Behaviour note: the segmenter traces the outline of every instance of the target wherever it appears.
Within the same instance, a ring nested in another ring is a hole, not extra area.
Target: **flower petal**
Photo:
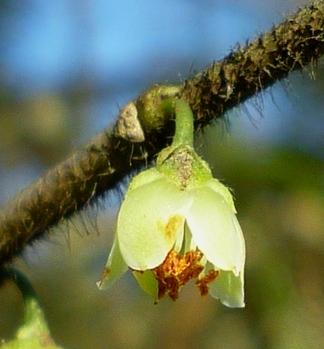
[[[233,197],[229,189],[218,180],[216,178],[212,178],[212,179],[206,182],[205,185],[209,187],[217,193],[221,194],[224,198],[225,200],[233,210],[236,213],[235,205],[234,204]]]
[[[239,276],[235,276],[233,272],[229,271],[220,271],[219,276],[213,282],[209,284],[209,294],[213,297],[220,300],[221,303],[229,307],[245,307],[244,298],[244,276],[242,271]]]
[[[117,227],[117,232],[120,250],[128,266],[136,270],[142,270],[151,269],[161,264],[174,244],[178,235],[182,233],[184,224],[184,216],[191,202],[188,202],[186,193],[177,189],[176,185],[166,179],[162,178],[141,186],[127,193],[126,198],[121,207],[118,218]]]
[[[118,242],[116,237],[115,237],[112,248],[105,267],[101,280],[97,282],[97,286],[101,289],[106,289],[108,288],[127,271],[128,267],[124,261],[119,248]]]
[[[149,169],[141,172],[132,178],[131,183],[130,181],[129,187],[127,193],[132,192],[130,191],[134,190],[139,187],[159,179],[163,178],[163,175],[154,167],[153,167]]]
[[[151,296],[153,297],[154,301],[158,301],[158,282],[155,277],[152,271],[151,270],[147,270],[143,272],[135,271],[134,270],[133,275],[142,289]]]
[[[222,195],[205,186],[191,191],[193,202],[189,212],[186,217],[188,226],[191,231],[194,241],[207,258],[217,269],[234,271],[236,275],[242,270],[245,259],[245,248],[243,235],[234,213],[229,205]]]
[[[185,221],[185,217],[183,216],[179,216],[179,224],[181,228],[179,231],[179,233],[177,234],[175,242],[173,246],[173,250],[177,251],[175,252],[180,252],[182,249],[183,245],[185,241],[186,234],[185,232],[186,228]],[[191,234],[190,235],[191,237]]]

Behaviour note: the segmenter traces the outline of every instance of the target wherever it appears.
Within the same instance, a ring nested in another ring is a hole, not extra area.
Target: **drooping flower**
[[[101,280],[98,284],[100,288],[107,288],[127,270],[131,269],[140,286],[157,300],[168,294],[173,299],[177,299],[180,289],[190,280],[194,278],[202,296],[208,293],[213,297],[218,299],[225,305],[231,307],[244,307],[244,279],[245,245],[242,232],[236,217],[236,213],[231,193],[226,187],[213,177],[208,165],[193,150],[193,131],[191,110],[185,102],[178,100],[174,102],[176,118],[176,132],[171,146],[162,150],[158,156],[156,166],[137,175],[131,182],[119,212],[115,239]]]

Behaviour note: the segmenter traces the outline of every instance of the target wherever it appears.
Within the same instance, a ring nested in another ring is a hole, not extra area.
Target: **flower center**
[[[203,255],[199,250],[193,251],[189,251],[184,254],[180,254],[173,250],[171,250],[162,264],[157,267],[153,270],[155,276],[158,282],[158,299],[162,298],[165,294],[169,295],[171,299],[175,300],[177,299],[180,288],[193,278],[197,278],[200,273],[204,268],[200,261]]]

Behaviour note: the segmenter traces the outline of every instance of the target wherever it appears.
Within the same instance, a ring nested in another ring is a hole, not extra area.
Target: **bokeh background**
[[[119,349],[173,348],[232,349],[240,348],[309,349],[323,349],[324,336],[324,65],[321,59],[316,69],[291,74],[288,80],[277,84],[262,95],[227,113],[226,123],[216,122],[197,136],[197,148],[210,163],[217,177],[234,189],[239,218],[245,235],[247,247],[246,280],[246,309],[232,310],[207,297],[201,298],[193,285],[186,286],[177,302],[165,300],[156,305],[138,289],[130,275],[123,278],[109,292],[99,292],[95,285],[106,259],[111,243],[116,215],[123,188],[108,194],[97,206],[61,225],[50,235],[25,250],[15,263],[31,280],[42,300],[52,333],[58,343],[72,349],[108,348]],[[190,0],[120,1],[86,0],[0,0],[0,204],[4,204],[8,199],[113,121],[120,107],[153,83],[178,83],[213,61],[224,56],[237,44],[255,37],[307,2],[290,0]],[[7,284],[0,289],[0,339],[10,339],[20,324],[23,308],[20,296],[13,285]]]

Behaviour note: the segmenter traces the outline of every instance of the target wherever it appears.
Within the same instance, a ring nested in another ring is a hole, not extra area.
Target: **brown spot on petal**
[[[180,254],[173,250],[167,255],[167,256],[163,263],[159,266],[153,270],[153,271],[158,282],[159,291],[158,289],[158,299],[162,298],[166,293],[171,299],[175,300],[177,299],[180,288],[184,285],[190,280],[198,277],[203,268],[200,262],[203,255],[199,250],[186,252],[185,254]]]
[[[202,296],[207,295],[208,293],[208,284],[216,279],[216,278],[219,274],[219,271],[217,270],[210,270],[205,276],[201,278],[196,281],[196,284],[198,287]]]
[[[107,267],[105,267],[102,273],[101,279],[103,279],[107,277],[111,272],[111,268]]]
[[[101,277],[97,284],[100,288],[101,287],[104,281],[108,276],[111,272],[111,269],[107,267],[105,267],[101,275]]]

